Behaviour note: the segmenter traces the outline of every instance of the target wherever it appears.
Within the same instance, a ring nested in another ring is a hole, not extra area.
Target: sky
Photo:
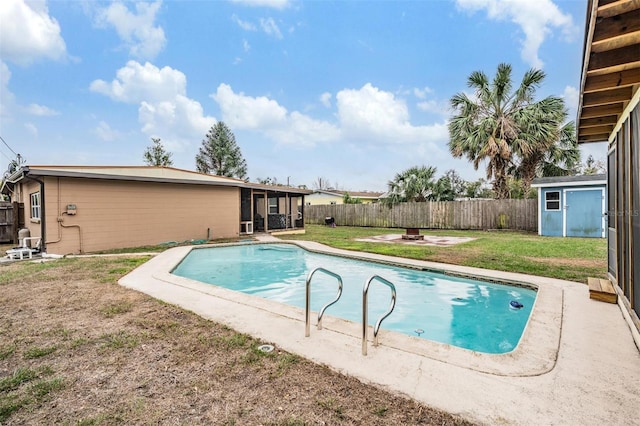
[[[0,171],[19,153],[29,165],[144,165],[143,151],[158,137],[172,156],[174,167],[195,171],[195,157],[209,129],[220,120],[231,129],[246,161],[250,181],[269,178],[280,183],[313,188],[319,177],[339,189],[355,191],[384,191],[396,174],[414,166],[435,166],[439,177],[452,168],[466,181],[485,177],[484,163],[476,171],[468,160],[453,158],[449,151],[447,123],[453,113],[448,102],[455,93],[468,92],[467,79],[472,72],[481,71],[492,79],[499,63],[511,63],[516,86],[529,68],[543,69],[547,76],[537,91],[538,100],[551,95],[564,97],[570,120],[575,120],[578,103],[587,0],[508,0],[354,1],[249,0],[124,2],[1,0],[0,11]],[[583,161],[590,155],[605,160],[605,143],[582,145]]]

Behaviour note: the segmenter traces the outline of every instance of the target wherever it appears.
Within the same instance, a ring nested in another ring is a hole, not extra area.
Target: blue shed
[[[545,236],[582,237],[605,238],[606,194],[606,174],[588,175],[538,178],[533,180],[531,187],[538,189],[538,234]]]

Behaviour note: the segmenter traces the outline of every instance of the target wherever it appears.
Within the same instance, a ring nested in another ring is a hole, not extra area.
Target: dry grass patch
[[[262,342],[186,311],[117,285],[117,278],[144,260],[130,258],[86,259],[67,259],[41,264],[26,262],[0,267],[0,366],[0,424],[69,424],[92,425],[129,424],[302,425],[385,425],[389,424],[466,425],[465,421],[341,374],[280,349],[267,353],[258,349]]]

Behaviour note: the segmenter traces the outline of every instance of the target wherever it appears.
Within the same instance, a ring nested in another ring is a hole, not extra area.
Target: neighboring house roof
[[[326,190],[314,190],[313,193],[323,194],[342,198],[345,194],[349,194],[350,197],[354,198],[377,199],[384,193],[380,192],[359,191],[361,192],[352,191]]]
[[[284,192],[307,195],[312,191],[296,188],[265,185],[247,182],[239,179],[200,173],[192,171],[170,167],[148,166],[50,166],[34,165],[32,166],[22,166],[9,176],[2,188],[3,194],[7,183],[14,183],[26,176],[53,176],[75,178],[138,181],[171,183],[196,184],[237,187],[270,191]]]
[[[577,131],[578,143],[607,141],[635,93],[637,93],[640,82],[640,11],[640,0],[589,0],[587,9],[580,96],[577,123]]]
[[[574,186],[597,185],[606,184],[606,174],[594,174],[592,175],[562,176],[537,178],[533,179],[531,186],[534,187],[563,186]]]

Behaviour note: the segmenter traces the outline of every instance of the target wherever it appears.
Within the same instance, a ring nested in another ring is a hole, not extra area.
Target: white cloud
[[[61,113],[48,107],[36,104],[31,104],[25,108],[26,112],[29,114],[37,116],[56,116]]]
[[[26,130],[31,136],[32,138],[37,139],[38,135],[39,134],[38,129],[33,123],[27,122],[23,124]]]
[[[259,129],[280,126],[284,121],[287,114],[287,110],[276,102],[265,97],[253,97],[245,96],[242,92],[235,94],[229,85],[223,83],[218,86],[216,93],[210,96],[219,104],[222,114],[222,120],[232,128],[247,129]]]
[[[278,39],[282,39],[283,37],[281,32],[278,26],[273,18],[260,18],[260,25],[264,32],[268,35],[274,37]]]
[[[324,106],[328,108],[331,107],[331,103],[332,95],[331,93],[326,92],[320,95],[320,101]]]
[[[258,7],[266,7],[278,9],[283,9],[289,5],[289,0],[230,0],[234,3],[242,4],[247,6]]]
[[[143,59],[152,59],[166,46],[166,40],[164,32],[162,28],[154,25],[157,14],[162,4],[161,0],[153,3],[139,2],[135,4],[135,12],[130,11],[126,5],[120,2],[111,3],[108,7],[98,10],[96,17],[96,25],[104,27],[113,26],[116,31],[129,50],[130,55]]]
[[[579,100],[579,90],[574,87],[570,86],[566,86],[563,92],[562,97],[568,110],[570,120],[574,120],[576,116]]]
[[[456,0],[456,4],[460,9],[474,12],[485,9],[489,19],[502,20],[509,20],[519,25],[525,35],[522,45],[521,58],[535,68],[543,68],[543,63],[538,54],[539,49],[547,36],[552,33],[552,28],[559,28],[564,36],[570,38],[578,32],[570,14],[564,14],[552,0],[519,1],[509,0]]]
[[[247,96],[242,93],[235,93],[228,84],[220,84],[215,94],[210,95],[218,104],[222,112],[222,120],[233,129],[248,129],[260,132],[280,144],[286,144],[298,146],[313,146],[319,143],[329,143],[339,139],[339,129],[327,122],[315,119],[296,111],[290,113],[276,101],[263,96],[259,97],[253,97]]]
[[[181,71],[168,67],[159,68],[148,62],[142,65],[135,61],[129,61],[125,66],[117,71],[116,78],[109,83],[102,80],[96,80],[89,85],[92,91],[105,95],[116,101],[139,105],[138,112],[138,118],[142,132],[150,136],[160,137],[167,148],[180,152],[203,138],[207,131],[216,121],[214,117],[206,116],[200,103],[186,96],[186,90],[187,82],[186,77]]]
[[[340,125],[344,140],[352,142],[365,143],[371,146],[400,145],[410,145],[413,152],[417,154],[416,159],[421,157],[438,158],[444,158],[445,154],[441,147],[445,145],[448,138],[448,131],[445,121],[427,126],[416,126],[411,124],[409,111],[404,101],[396,98],[392,93],[383,91],[368,83],[359,89],[344,89],[336,95]]]
[[[9,116],[15,101],[15,98],[13,94],[9,89],[9,82],[11,77],[11,73],[8,67],[4,62],[0,61],[0,117],[7,117]]]
[[[244,52],[249,52],[251,47],[248,41],[246,39],[244,40],[243,41],[243,48]]]
[[[441,114],[442,115],[449,115],[448,105],[442,103],[434,100],[425,100],[417,104],[418,109],[425,112]]]
[[[248,96],[241,92],[235,93],[228,84],[220,84],[216,92],[210,96],[218,103],[222,114],[222,118],[232,129],[256,131],[279,143],[300,147],[311,147],[321,144],[337,143],[367,147],[396,146],[400,144],[411,145],[411,151],[427,157],[442,158],[443,152],[439,146],[445,146],[448,136],[447,127],[445,121],[429,126],[415,126],[410,123],[409,111],[404,101],[395,98],[392,93],[383,91],[368,84],[359,89],[345,89],[336,94],[338,123],[315,119],[298,111],[289,112],[276,101],[265,96],[255,97]],[[319,99],[328,103],[332,96],[325,92]]]
[[[282,33],[277,24],[273,18],[259,18],[260,29],[266,34],[271,37],[278,39],[282,39],[283,37]],[[240,28],[244,30],[253,32],[258,31],[258,27],[253,23],[246,21],[241,20],[238,16],[234,14],[231,18]],[[247,44],[245,40],[245,46]]]
[[[374,135],[386,137],[402,128],[409,128],[409,111],[404,101],[396,99],[393,93],[382,91],[368,83],[360,89],[343,89],[336,96],[339,120],[343,129],[350,134],[362,136],[364,138]]]
[[[217,121],[214,117],[206,116],[200,103],[183,95],[177,95],[172,101],[153,102],[141,102],[139,109],[139,121],[142,126],[142,131],[148,135],[159,135],[168,148],[178,151],[182,151],[193,142],[202,140],[211,126]]]
[[[429,87],[425,87],[423,88],[414,88],[413,91],[414,96],[419,99],[425,99],[427,95],[433,92]]]
[[[118,70],[115,78],[111,83],[101,80],[95,80],[90,85],[90,90],[106,95],[115,100],[128,103],[139,103],[143,101],[152,102],[175,99],[176,95],[186,95],[186,76],[180,71],[167,66],[161,69],[148,62],[143,65],[135,61],[129,61],[126,66]]]
[[[97,135],[101,140],[109,142],[120,138],[120,133],[117,131],[111,128],[109,124],[103,121],[100,121],[97,127],[92,132]]]
[[[233,14],[231,18],[233,22],[234,22],[242,29],[246,31],[257,31],[257,27],[253,23],[241,20],[237,15]]]
[[[42,1],[25,2],[24,0],[1,0],[0,5],[0,41],[0,56],[5,60],[26,66],[42,58],[53,60],[62,60],[66,58],[66,45],[60,33],[60,26],[55,18],[49,16],[46,2]]]
[[[339,139],[340,131],[333,125],[325,121],[317,120],[294,110],[289,116],[284,127],[270,130],[266,132],[271,138],[282,144],[311,147],[316,145],[335,142]]]

